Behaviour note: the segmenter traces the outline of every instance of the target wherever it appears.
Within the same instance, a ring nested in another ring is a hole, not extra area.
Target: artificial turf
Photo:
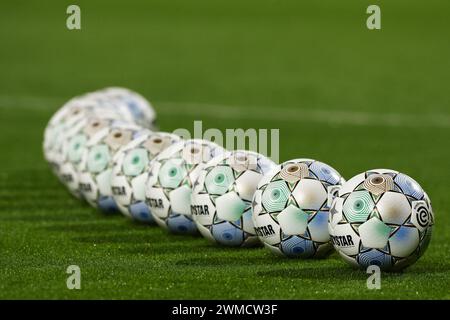
[[[0,165],[0,298],[161,298],[223,298],[310,299],[321,298],[392,299],[450,299],[450,254],[449,182],[450,100],[448,90],[450,79],[449,4],[442,1],[310,1],[238,0],[132,1],[78,2],[82,11],[82,30],[70,31],[65,28],[67,1],[40,2],[36,1],[2,3],[0,13]],[[203,128],[280,128],[280,160],[304,157],[319,159],[335,167],[347,178],[367,169],[385,167],[409,174],[421,184],[432,199],[436,224],[431,244],[424,256],[404,273],[382,274],[381,290],[367,290],[365,272],[352,270],[335,254],[324,261],[281,259],[264,249],[231,249],[210,244],[202,238],[170,235],[156,226],[142,226],[118,216],[105,216],[71,197],[52,174],[43,158],[41,148],[43,131],[50,116],[64,101],[77,94],[111,85],[127,86],[143,94],[154,103],[162,130],[192,129],[194,120],[203,120]],[[365,26],[367,5],[380,4],[382,12],[382,30],[370,31]],[[81,266],[82,290],[67,290],[65,269],[72,264]]]

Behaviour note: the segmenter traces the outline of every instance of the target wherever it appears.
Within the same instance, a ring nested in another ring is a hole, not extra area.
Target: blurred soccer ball
[[[401,270],[414,263],[425,251],[431,238],[432,228],[434,224],[434,217],[429,198],[417,182],[408,176],[393,170],[381,169],[375,169],[359,174],[343,184],[332,204],[329,217],[329,229],[334,247],[345,261],[355,266],[366,268],[370,265],[377,265],[383,270]]]
[[[69,128],[63,135],[61,144],[62,148],[61,155],[61,164],[59,168],[58,174],[61,180],[72,194],[78,198],[82,198],[79,183],[79,175],[81,167],[82,157],[86,147],[87,142],[100,131],[115,122],[115,119],[111,118],[87,117],[83,117]],[[100,107],[95,110],[101,109]]]
[[[70,137],[69,135],[74,132],[73,127],[91,117],[99,117],[107,119],[115,119],[138,124],[149,129],[153,129],[156,119],[156,115],[154,110],[150,103],[141,96],[129,90],[120,88],[108,88],[103,90],[97,91],[73,98],[62,106],[51,118],[46,127],[44,134],[43,150],[45,159],[48,161],[54,173],[61,178],[59,170],[62,164],[65,160],[62,151],[63,145]]]
[[[344,180],[336,170],[321,162],[309,159],[295,159],[283,163],[262,178],[254,197],[252,207],[255,230],[261,240],[267,248],[276,253],[291,257],[310,258],[322,257],[331,251],[330,237],[328,230],[327,223],[330,200],[327,191],[341,184]]]
[[[260,244],[258,237],[255,233],[252,217],[251,206],[253,196],[258,184],[263,176],[277,165],[266,157],[257,153],[248,151],[234,151],[213,159],[205,165],[194,185],[191,210],[198,229],[204,237],[211,240],[227,246],[251,246]]]
[[[114,212],[118,209],[112,195],[111,186],[110,182],[113,163],[112,159],[115,153],[122,147],[134,139],[148,132],[146,129],[142,129],[136,125],[114,120],[102,120],[92,124],[89,128],[95,127],[95,132],[90,139],[86,142],[84,150],[81,156],[78,175],[79,183],[79,188],[83,196],[92,206],[100,208],[103,212]]]
[[[149,132],[133,140],[117,152],[113,159],[114,164],[111,179],[111,186],[114,199],[120,210],[126,216],[143,222],[152,223],[153,219],[145,202],[145,184],[148,178],[150,161],[163,151],[181,139],[178,135],[161,132],[154,133]]]
[[[121,114],[121,120],[123,121],[135,123],[144,128],[147,128],[153,131],[157,131],[157,122],[156,113],[150,102],[141,95],[131,90],[120,87],[109,87],[96,92],[92,98],[97,98],[101,103],[110,104],[114,104],[116,112]]]
[[[193,184],[201,170],[202,166],[213,158],[225,152],[223,148],[214,143],[203,140],[187,140],[175,144],[164,151],[155,158],[151,164],[149,178],[146,184],[146,202],[156,222],[161,226],[175,233],[196,233],[197,229],[191,215],[191,196]]]
[[[54,173],[59,177],[59,171],[63,161],[62,150],[63,142],[68,130],[78,122],[90,116],[95,116],[95,110],[99,107],[99,103],[90,99],[76,98],[69,101],[54,114],[47,125],[44,134],[43,150],[45,159],[48,161]],[[111,112],[113,116],[116,113]]]

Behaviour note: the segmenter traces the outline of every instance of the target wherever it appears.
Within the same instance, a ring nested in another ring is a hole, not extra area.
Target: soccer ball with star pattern
[[[114,164],[111,179],[111,187],[114,198],[121,212],[126,216],[139,221],[149,223],[154,222],[149,210],[145,202],[145,183],[147,182],[150,163],[156,156],[169,147],[181,139],[178,135],[162,132],[149,132],[135,139],[134,139],[116,153],[113,159]]]
[[[192,234],[197,233],[197,229],[191,214],[191,197],[193,185],[203,165],[210,161],[213,158],[225,152],[223,148],[216,144],[205,140],[194,139],[179,142],[173,145],[162,152],[151,162],[145,190],[146,196],[146,202],[153,217],[157,224],[173,233]]]
[[[251,203],[258,184],[264,175],[277,165],[266,157],[258,153],[247,151],[234,151],[219,157],[215,158],[206,164],[195,183],[192,196],[192,213],[198,229],[205,238],[223,245],[232,246],[252,246],[260,243],[254,229],[254,225],[252,220]]]
[[[263,177],[254,196],[252,208],[255,230],[261,240],[267,248],[276,253],[290,257],[311,258],[318,258],[326,256],[332,248],[327,225],[330,201],[329,197],[333,197],[333,193],[328,191],[340,185],[345,181],[335,169],[321,162],[309,159],[296,159],[285,162]]]
[[[343,259],[352,265],[366,268],[370,265],[377,265],[383,270],[401,270],[414,263],[425,251],[429,243],[434,223],[434,217],[430,200],[419,184],[407,175],[389,169],[375,169],[359,174],[342,185],[333,201],[329,217],[329,230],[332,239],[332,243]]]
[[[91,125],[86,129],[95,131],[86,144],[81,157],[78,172],[79,189],[86,200],[94,207],[98,208],[107,213],[116,212],[118,209],[113,197],[111,189],[111,176],[113,164],[112,160],[115,153],[122,147],[134,139],[144,134],[149,131],[136,125],[116,120],[101,119]]]
[[[78,96],[65,103],[51,118],[45,129],[43,146],[44,156],[51,166],[53,171],[65,184],[70,183],[69,189],[74,195],[79,196],[78,191],[73,191],[75,183],[73,180],[69,181],[65,180],[67,172],[61,175],[59,171],[61,166],[66,160],[62,152],[65,143],[71,138],[70,133],[74,132],[73,127],[81,125],[80,123],[91,117],[98,117],[106,119],[115,119],[138,124],[140,126],[154,130],[156,121],[156,114],[152,106],[147,100],[137,93],[124,88],[113,87],[109,87],[104,89]]]

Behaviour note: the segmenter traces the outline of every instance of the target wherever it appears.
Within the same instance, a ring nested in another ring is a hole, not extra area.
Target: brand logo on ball
[[[354,247],[354,244],[353,239],[351,235],[345,235],[343,236],[331,236],[331,241],[334,245],[342,247]]]
[[[192,215],[209,215],[209,210],[207,205],[191,205],[191,211]]]
[[[267,226],[255,227],[254,230],[255,228],[255,232],[258,236],[265,237],[271,236],[275,234],[275,232],[272,226],[273,225],[265,225]]]
[[[417,222],[421,227],[427,227],[430,221],[430,216],[429,211],[426,205],[425,201],[415,201],[412,203],[413,209],[413,214],[416,216]]]

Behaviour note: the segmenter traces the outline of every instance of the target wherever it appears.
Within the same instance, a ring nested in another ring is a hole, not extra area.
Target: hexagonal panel
[[[208,145],[200,143],[193,141],[188,141],[182,151],[182,158],[189,164],[197,164],[203,162],[207,162],[209,159],[210,149]]]
[[[230,165],[235,171],[240,173],[241,172],[248,170],[257,170],[258,163],[258,159],[257,154],[253,153],[254,152],[244,151],[239,150],[231,153],[229,157],[227,158],[226,163]]]
[[[283,168],[281,169],[279,173],[280,177],[281,178],[287,182],[292,183],[294,183],[304,178],[309,176],[309,169],[307,164],[305,163],[288,162],[283,164]]]
[[[225,194],[228,190],[230,186],[234,181],[234,178],[232,170],[229,166],[217,166],[210,171],[206,176],[204,182],[205,187],[208,193],[216,195],[221,195]]]
[[[97,201],[98,204],[98,208],[104,212],[109,214],[110,213],[114,213],[118,211],[118,209],[117,205],[112,197],[113,196],[100,196]]]
[[[383,249],[387,244],[388,240],[391,230],[391,228],[375,217],[373,217],[359,226],[359,232],[362,243],[364,247],[368,248]]]
[[[237,220],[241,217],[245,210],[246,206],[245,202],[234,192],[230,192],[221,196],[216,199],[216,205],[217,215],[220,219],[228,221],[233,222]]]
[[[272,212],[282,211],[284,209],[288,199],[290,195],[289,189],[285,181],[280,180],[269,183],[263,192],[262,197],[262,201],[263,205],[267,211]]]
[[[375,265],[379,266],[382,270],[389,269],[392,265],[392,260],[391,256],[381,252],[375,249],[361,253],[357,256],[357,260],[360,266],[364,268],[366,268],[371,265]]]
[[[407,257],[416,250],[419,244],[419,233],[417,229],[413,227],[406,227],[402,226],[395,232],[389,240],[391,254],[397,257]]]
[[[316,215],[308,222],[308,227],[311,239],[316,242],[328,242],[330,239],[330,235],[328,232],[328,212],[322,211],[320,211],[316,213]]]
[[[369,192],[364,190],[352,192],[345,200],[343,206],[343,212],[348,221],[352,223],[365,222],[374,209],[375,205],[371,196]]]
[[[87,165],[88,171],[92,172],[93,173],[98,173],[104,170],[107,166],[110,160],[110,156],[109,149],[107,146],[102,144],[103,145],[98,145],[94,146],[89,150],[88,154]]]
[[[220,222],[222,223],[212,225],[211,232],[216,241],[221,244],[229,246],[241,246],[244,240],[244,232],[240,229],[228,222]]]
[[[315,253],[315,249],[312,241],[304,239],[299,237],[294,236],[282,241],[281,245],[281,249],[284,254],[291,257],[298,257],[307,258],[312,257]]]
[[[149,136],[142,145],[149,151],[153,157],[157,156],[158,154],[172,145],[176,142],[180,140],[180,137],[177,136],[173,134],[161,133],[156,133],[149,135]]]
[[[79,134],[77,135],[76,135],[70,139],[68,149],[68,153],[67,153],[69,161],[76,163],[80,161],[85,147],[87,142],[87,137],[83,134]]]
[[[161,185],[165,188],[171,188],[173,189],[179,186],[180,184],[187,175],[187,171],[183,162],[183,160],[179,159],[169,159],[162,164],[159,170],[158,175],[159,180]]]
[[[290,205],[282,211],[277,217],[279,224],[283,233],[287,235],[300,235],[304,234],[307,228],[309,215],[299,208],[293,205]]]
[[[120,128],[113,128],[106,138],[104,140],[113,150],[117,150],[132,140],[133,133],[131,130],[127,130]]]
[[[133,218],[139,221],[149,223],[154,222],[154,220],[151,214],[147,205],[143,202],[140,201],[130,205],[129,210],[130,213]]]
[[[148,162],[148,157],[147,153],[148,153],[145,149],[141,148],[137,148],[129,151],[126,155],[123,162],[122,166],[124,174],[130,176],[136,176],[142,173]]]
[[[397,175],[394,180],[395,182],[400,188],[404,193],[418,200],[422,199],[424,195],[424,192],[420,185],[413,179],[406,175],[401,173],[397,174]]]
[[[170,215],[166,222],[166,223],[168,230],[174,233],[185,234],[196,234],[197,230],[196,225],[192,219],[185,215]]]
[[[236,179],[235,184],[235,189],[239,195],[243,200],[251,201],[256,190],[258,184],[262,177],[262,174],[254,171],[246,171],[240,176]]]
[[[297,185],[292,194],[301,209],[306,210],[317,210],[321,209],[324,204],[327,200],[327,192],[325,188],[321,182],[317,180],[313,179],[302,179]]]
[[[376,205],[383,222],[391,224],[396,224],[400,225],[404,223],[409,217],[412,211],[411,207],[405,195],[398,193],[390,192],[386,192],[381,198]]]
[[[309,170],[313,172],[318,178],[319,180],[327,182],[334,185],[335,184],[339,183],[341,178],[340,174],[334,169],[330,166],[324,163],[318,161],[314,161],[309,167]]]

